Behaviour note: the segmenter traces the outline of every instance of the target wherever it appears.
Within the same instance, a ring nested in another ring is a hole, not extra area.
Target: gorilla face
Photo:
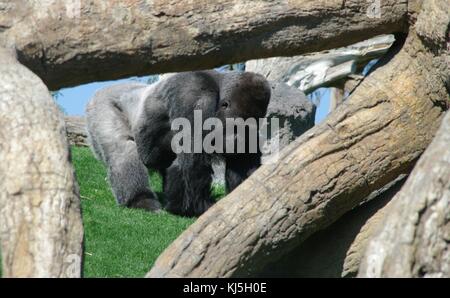
[[[257,119],[265,117],[271,94],[271,89],[268,82],[262,75],[247,72],[245,73],[230,73],[225,76],[226,80],[223,80],[220,90],[219,108],[217,113],[218,118],[223,121],[229,118],[233,119],[238,118],[242,118],[245,120],[249,118],[253,118]]]
[[[233,142],[234,152],[242,152],[243,147],[246,153],[252,152],[250,145],[251,140],[258,141],[253,136],[258,138],[259,124],[259,119],[265,117],[270,99],[271,95],[271,89],[269,84],[265,78],[261,75],[247,72],[247,73],[226,73],[220,87],[217,116],[220,120],[225,128],[224,135],[225,142]],[[244,120],[244,127],[238,128],[237,126],[231,127],[227,127],[227,119],[235,120],[240,119]],[[225,149],[225,153],[234,154]]]

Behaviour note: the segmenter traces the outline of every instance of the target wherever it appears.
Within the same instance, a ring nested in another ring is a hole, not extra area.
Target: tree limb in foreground
[[[69,148],[65,136],[65,128],[59,111],[46,87],[37,76],[20,64],[5,51],[0,48],[0,203],[0,241],[2,257],[2,277],[81,277],[83,229],[81,219],[78,189],[70,162]]]
[[[360,270],[360,277],[450,277],[450,140],[450,113],[447,114],[435,138],[415,167],[404,187],[393,201],[393,205],[384,223],[376,236],[370,242]]]
[[[370,8],[374,5],[369,1],[338,1],[283,0],[277,1],[208,0],[180,1],[159,0],[151,1],[44,1],[12,0],[0,6],[0,47],[12,47],[18,52],[19,61],[39,76],[52,91],[98,80],[110,80],[133,76],[211,68],[226,64],[268,57],[297,55],[345,46],[378,35],[406,30],[407,0],[380,0],[381,18],[371,17]],[[80,2],[80,7],[73,6]]]

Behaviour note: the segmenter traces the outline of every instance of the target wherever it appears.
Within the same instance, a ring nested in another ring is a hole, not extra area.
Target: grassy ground
[[[85,229],[85,258],[84,277],[142,277],[147,273],[160,253],[190,225],[195,221],[193,219],[179,217],[164,212],[160,214],[152,214],[144,211],[121,208],[117,206],[106,179],[106,170],[102,163],[96,160],[88,148],[72,148],[73,161],[80,188],[82,203],[83,220]],[[152,188],[157,192],[162,192],[162,181],[160,176],[153,173],[150,180]],[[213,196],[222,197],[225,191],[220,187],[213,187]]]

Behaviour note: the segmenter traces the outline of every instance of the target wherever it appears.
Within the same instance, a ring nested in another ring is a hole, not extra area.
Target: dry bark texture
[[[396,197],[385,223],[371,241],[360,270],[361,277],[450,277],[450,125],[450,114],[447,114],[435,139],[420,160],[402,190]],[[437,68],[441,80],[445,83],[450,91],[450,56],[448,49],[450,22],[450,3],[446,1],[429,0],[423,3],[422,9],[419,14],[415,29],[426,48],[420,54],[424,56],[428,56],[433,60],[426,65]],[[447,96],[447,101],[441,104],[450,106],[450,101]]]
[[[397,195],[387,218],[375,237],[371,240],[360,271],[360,276],[365,277],[450,277],[450,135],[450,113],[447,113],[441,128],[433,142],[419,161],[401,192]]]
[[[180,1],[162,0],[144,1],[140,0],[118,1],[73,1],[1,0],[0,5],[0,46],[13,47],[17,50],[21,62],[41,77],[51,90],[55,90],[97,80],[108,80],[130,76],[205,68],[210,68],[224,64],[274,56],[288,56],[345,46],[377,35],[405,30],[407,6],[407,0],[381,0],[381,18],[368,17],[368,12],[373,5],[370,1],[349,0],[345,1],[287,0],[268,1],[262,0],[249,1],[233,0],[196,0]]]
[[[433,58],[416,35],[411,34],[402,49],[397,52],[391,52],[375,71],[369,75],[345,102],[322,124],[314,128],[283,150],[279,162],[263,166],[236,190],[208,211],[163,253],[149,273],[148,277],[226,277],[255,275],[266,265],[301,243],[315,232],[328,226],[361,202],[363,198],[403,173],[408,173],[415,162],[431,141],[439,125],[448,96],[440,71],[433,66]],[[401,45],[396,44],[395,49],[399,49]]]
[[[74,172],[70,166],[68,145],[65,139],[65,128],[60,113],[47,89],[40,79],[10,56],[6,51],[0,49],[0,208],[0,238],[3,268],[2,273],[4,277],[80,277],[83,235],[77,186],[74,179]]]
[[[89,146],[87,137],[86,126],[86,122],[84,117],[71,116],[67,116],[64,118],[66,126],[66,131],[69,143],[74,146],[86,147]]]
[[[305,278],[326,278],[355,277],[358,272],[360,263],[369,240],[375,231],[379,223],[382,223],[387,210],[391,204],[391,199],[400,189],[405,179],[403,178],[396,180],[386,188],[375,192],[368,198],[368,202],[354,209],[343,216],[329,227],[324,230],[317,232],[292,251],[281,258],[265,267],[259,275],[261,277],[277,277],[290,278],[294,277]]]

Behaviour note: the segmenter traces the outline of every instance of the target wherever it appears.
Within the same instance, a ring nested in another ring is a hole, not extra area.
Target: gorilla
[[[97,158],[105,163],[107,167],[109,181],[118,205],[158,212],[162,207],[155,193],[150,189],[148,179],[148,168],[158,171],[163,175],[164,187],[165,207],[168,212],[184,216],[199,216],[209,208],[214,202],[210,194],[213,170],[212,161],[218,155],[226,161],[226,189],[231,191],[256,170],[261,164],[261,152],[232,153],[174,153],[171,144],[175,133],[172,129],[172,121],[181,117],[193,121],[194,111],[201,111],[204,120],[216,116],[223,124],[227,118],[235,119],[264,118],[271,95],[270,85],[262,75],[248,72],[232,72],[222,73],[210,70],[180,73],[168,76],[156,84],[126,83],[108,87],[97,92],[88,104],[86,111],[88,136],[92,148]]]

